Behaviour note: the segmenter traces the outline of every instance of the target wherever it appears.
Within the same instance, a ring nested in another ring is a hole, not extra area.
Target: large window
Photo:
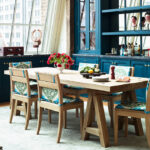
[[[24,48],[25,54],[29,53],[33,54],[36,53],[37,49],[33,47],[33,42],[31,39],[31,37],[33,30],[38,30],[39,28],[42,32],[43,37],[46,32],[44,32],[46,25],[47,16],[48,12],[47,13],[50,0],[10,0],[4,1],[0,0],[0,47],[5,46],[23,46]],[[38,50],[40,52],[42,52],[43,48],[42,49],[45,38],[42,38],[41,43]]]

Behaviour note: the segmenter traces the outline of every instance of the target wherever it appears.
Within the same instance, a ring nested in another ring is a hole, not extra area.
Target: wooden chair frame
[[[41,99],[42,92],[42,88],[44,87],[49,88],[56,89],[58,90],[59,100],[59,104],[56,104],[40,100],[38,104],[39,108],[38,122],[37,133],[38,135],[40,130],[42,118],[42,113],[43,109],[47,109],[50,110],[49,113],[52,111],[55,111],[59,113],[58,130],[57,139],[57,143],[61,142],[60,141],[61,135],[63,124],[63,114],[67,112],[66,111],[70,109],[74,109],[79,108],[80,110],[80,129],[82,132],[83,120],[83,102],[79,102],[69,103],[63,104],[63,88],[61,84],[60,85],[60,80],[58,74],[51,74],[37,73],[38,89],[38,99]],[[54,84],[53,78],[55,79],[55,83]]]
[[[102,99],[107,100],[108,100],[108,109],[111,121],[110,119],[110,126],[113,127],[113,122],[114,118],[113,113],[114,115],[114,102],[117,101],[121,100],[122,98],[122,94],[116,95],[108,95],[102,94]],[[130,67],[130,76],[134,76],[134,67]]]
[[[37,101],[35,101],[34,106],[35,104],[34,108],[35,106],[35,118],[37,118]],[[16,102],[18,103],[14,106],[19,107],[21,107],[22,104],[24,108],[25,107],[25,103],[21,104],[20,102]],[[10,63],[9,62],[9,67],[12,68],[17,68],[13,66],[13,63],[19,63],[21,62],[14,62]],[[19,112],[16,108],[15,110],[15,115],[20,115],[20,110]],[[30,64],[29,68],[32,68],[32,61],[26,61],[31,63]],[[33,84],[32,89],[37,89],[37,87],[38,86],[34,85]],[[27,113],[26,110],[26,109],[22,109],[24,112],[25,115]],[[10,95],[10,101],[11,99],[11,93]],[[11,105],[11,100],[10,102],[10,107]],[[23,63],[25,63],[24,61]],[[10,84],[11,85],[11,81]],[[30,117],[32,117],[31,115]],[[20,69],[21,69],[21,68],[20,67]],[[11,87],[12,86],[10,86],[10,87]],[[11,92],[11,89],[10,90]]]
[[[10,68],[10,74],[11,90],[11,109],[10,118],[9,122],[12,123],[12,121],[14,113],[15,110],[22,111],[26,112],[25,113],[26,118],[25,129],[25,131],[28,127],[30,117],[31,109],[32,102],[36,102],[37,104],[37,96],[31,96],[31,91],[29,83],[29,79],[27,70],[24,69]],[[14,82],[16,82],[16,81],[21,83],[25,83],[27,86],[27,96],[22,95],[14,93],[14,89],[15,87]],[[18,102],[23,102],[25,104],[24,107],[20,106],[18,106]],[[37,117],[37,110],[35,110],[36,115]]]
[[[146,108],[146,112],[142,111],[131,110],[127,109],[121,109],[115,108],[114,115],[114,139],[115,145],[118,145],[118,119],[121,115],[122,116],[124,117],[125,125],[125,136],[129,135],[128,134],[128,116],[141,119],[141,118],[145,118],[146,130],[146,134],[149,147],[150,147],[150,86],[149,86],[147,94]]]

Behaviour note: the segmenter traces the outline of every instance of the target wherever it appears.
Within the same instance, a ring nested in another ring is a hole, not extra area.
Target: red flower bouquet
[[[55,54],[57,53],[54,53],[50,55],[47,61],[47,64],[52,64],[53,62],[55,66],[59,67],[63,67],[68,69],[70,66],[74,64],[74,61],[71,57],[64,53],[60,54],[60,53]]]

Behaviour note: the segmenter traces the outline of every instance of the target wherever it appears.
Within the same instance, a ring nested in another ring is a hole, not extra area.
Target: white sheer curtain
[[[67,53],[67,49],[66,51],[67,46],[66,29],[66,0],[50,0],[50,9],[48,10],[49,16],[48,14],[49,18],[47,20],[46,29],[46,33],[44,38],[47,38],[45,39],[44,48],[44,53],[52,53],[56,52],[56,53],[60,52],[64,52]]]

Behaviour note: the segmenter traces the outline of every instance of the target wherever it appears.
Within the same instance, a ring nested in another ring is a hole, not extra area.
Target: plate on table
[[[92,77],[92,80],[95,82],[108,82],[109,81],[109,77],[104,75],[100,76]]]
[[[98,73],[91,73],[93,74],[87,73],[80,73],[83,77],[88,78],[92,78],[94,76],[99,76],[107,74],[104,72],[100,72]]]

